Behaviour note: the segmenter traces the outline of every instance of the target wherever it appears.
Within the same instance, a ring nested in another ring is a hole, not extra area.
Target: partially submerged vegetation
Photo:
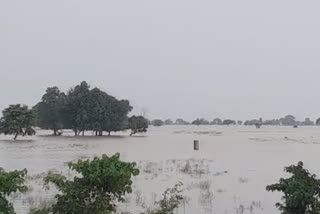
[[[131,130],[131,136],[137,133],[143,133],[147,132],[148,127],[148,123],[147,119],[146,119],[142,116],[135,116],[135,115],[129,118],[129,127]]]
[[[303,167],[303,162],[300,162],[296,165],[292,165],[285,168],[285,172],[292,174],[292,176],[288,178],[281,178],[278,183],[273,184],[266,187],[267,191],[276,191],[281,192],[285,195],[282,198],[282,202],[277,203],[276,206],[281,212],[283,214],[320,214],[320,180],[316,178],[316,174],[311,174],[308,170]]]
[[[68,165],[70,169],[75,171],[80,176],[75,176],[71,181],[61,174],[49,173],[45,180],[45,184],[52,184],[61,192],[55,196],[56,201],[49,210],[53,213],[64,213],[68,214],[81,213],[110,213],[116,210],[116,202],[124,202],[124,195],[132,192],[132,177],[138,175],[139,171],[136,167],[136,163],[127,163],[120,160],[120,154],[116,154],[110,157],[104,155],[100,158],[95,158],[92,160],[80,160],[75,163],[69,163]]]
[[[11,105],[3,111],[3,115],[0,121],[0,134],[13,135],[16,140],[18,136],[35,135],[34,127],[53,131],[53,135],[62,135],[64,129],[73,129],[75,136],[84,135],[86,131],[90,131],[97,136],[102,136],[105,132],[109,135],[113,132],[123,131],[128,129],[132,130],[130,135],[147,132],[148,125],[158,126],[169,125],[237,125],[255,125],[258,129],[263,125],[280,125],[297,127],[303,125],[320,125],[319,118],[315,123],[308,118],[303,121],[298,121],[291,114],[279,119],[265,120],[261,119],[248,120],[244,122],[230,119],[223,120],[219,118],[215,118],[211,122],[203,118],[199,118],[191,122],[191,123],[180,118],[174,122],[170,119],[163,120],[157,119],[150,121],[143,117],[134,115],[130,119],[128,115],[133,109],[128,100],[120,100],[98,88],[92,88],[84,81],[73,87],[65,93],[60,91],[58,87],[49,87],[38,103],[31,109],[24,105]]]
[[[19,135],[34,135],[36,131],[32,128],[36,126],[42,129],[49,129],[53,131],[53,135],[61,135],[63,129],[72,129],[75,135],[85,135],[85,131],[92,131],[97,136],[102,136],[104,132],[108,133],[121,131],[131,129],[133,134],[140,132],[146,132],[148,127],[147,120],[141,116],[133,116],[130,121],[127,114],[133,109],[128,100],[119,100],[103,91],[98,88],[91,89],[89,85],[85,82],[81,82],[80,84],[72,88],[66,93],[61,92],[57,87],[49,87],[39,103],[34,106],[30,111],[26,105],[11,105],[3,111],[3,116],[0,121],[0,133],[7,135],[14,135],[14,140]]]
[[[109,214],[118,212],[118,203],[125,203],[125,196],[132,192],[132,187],[133,183],[132,178],[139,174],[139,170],[134,162],[133,163],[121,161],[119,153],[109,157],[104,155],[100,158],[97,157],[92,160],[80,160],[76,162],[71,162],[67,165],[76,174],[71,180],[61,174],[50,172],[44,178],[45,187],[48,188],[53,186],[57,189],[59,193],[55,195],[55,200],[50,204],[45,204],[45,206],[31,209],[30,213],[35,214],[76,214],[80,213],[87,214],[95,213],[100,214]],[[18,191],[23,192],[27,191],[27,187],[24,184],[27,170],[7,172],[0,168],[0,214],[14,214],[15,212],[12,204],[8,200],[9,195]],[[184,198],[182,194],[182,183],[178,182],[173,188],[170,188],[165,191],[161,200],[155,202],[154,207],[146,209],[145,214],[173,214],[174,210],[177,209]]]
[[[124,130],[128,128],[128,113],[133,109],[128,100],[119,100],[103,91],[98,88],[91,89],[89,85],[85,82],[81,82],[80,84],[70,89],[66,94],[62,92],[56,87],[48,88],[41,101],[34,107],[37,117],[37,125],[43,129],[53,129],[55,136],[58,130],[63,129],[72,129],[76,136],[81,134],[84,135],[85,131],[93,131],[98,136],[102,136],[104,131],[105,132],[109,133]]]
[[[27,170],[25,169],[21,171],[15,170],[16,171],[7,172],[3,170],[5,169],[0,168],[0,213],[3,214],[15,214],[13,206],[14,205],[10,202],[9,202],[7,198],[12,194],[18,192],[24,192],[28,189],[27,188],[24,184],[24,180],[27,173]]]
[[[27,135],[34,135],[35,131],[33,127],[35,123],[35,117],[33,111],[28,109],[28,107],[24,105],[18,105],[20,104],[16,105],[11,105],[3,111],[3,116],[0,120],[0,134],[2,133],[6,135],[14,135],[14,139],[16,140],[19,134],[20,135],[24,136]]]
[[[94,213],[117,213],[119,207],[119,203],[125,203],[127,194],[132,192],[133,178],[139,174],[139,170],[135,163],[122,162],[118,153],[110,157],[104,155],[100,158],[95,158],[92,160],[81,160],[74,162],[68,164],[69,168],[75,172],[75,176],[71,179],[64,176],[65,175],[50,172],[44,178],[46,186],[53,184],[59,192],[55,196],[55,200],[50,204],[46,204],[42,207],[32,209],[29,213],[36,214],[48,214],[55,213],[59,214]],[[291,177],[281,178],[278,183],[273,184],[266,187],[267,191],[278,191],[283,193],[282,201],[275,205],[283,214],[320,214],[320,180],[313,174],[303,167],[303,162],[297,164],[285,168],[285,171],[291,174]],[[27,191],[27,187],[24,183],[27,172],[27,170],[7,172],[0,168],[0,213],[4,213],[15,214],[13,204],[9,202],[8,197],[13,193]],[[153,206],[147,208],[140,214],[172,214],[188,199],[182,194],[184,190],[181,182],[179,182],[172,188],[167,189],[160,200],[155,201]],[[195,184],[201,193],[199,200],[210,212],[214,212],[213,208],[214,194],[211,190],[211,181],[206,179],[200,182]],[[255,209],[262,209],[261,202],[255,201],[249,206],[239,205],[236,210],[237,213],[243,213],[247,210],[251,212]],[[135,199],[138,200],[135,206],[143,206],[141,193],[135,193],[141,195]],[[183,170],[187,173],[192,170]]]
[[[155,203],[156,207],[154,208],[150,208],[144,213],[140,213],[143,214],[173,214],[174,212],[184,200],[184,196],[182,194],[183,191],[181,187],[184,185],[180,182],[179,182],[172,188],[167,189],[163,194],[163,198]]]

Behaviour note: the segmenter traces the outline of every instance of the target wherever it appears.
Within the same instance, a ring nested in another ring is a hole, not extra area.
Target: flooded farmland
[[[134,179],[134,192],[126,197],[126,203],[120,205],[122,212],[131,213],[137,213],[151,206],[158,200],[165,189],[172,186],[181,181],[184,185],[185,201],[177,211],[178,214],[211,213],[225,214],[242,213],[259,213],[263,214],[278,213],[274,205],[281,198],[279,194],[266,192],[265,187],[275,182],[281,177],[285,176],[283,169],[286,165],[296,164],[300,159],[311,172],[320,175],[319,163],[320,159],[320,127],[300,127],[296,129],[289,127],[263,127],[259,130],[254,127],[236,126],[225,127],[221,126],[165,126],[158,128],[152,127],[145,136],[129,137],[129,133],[117,133],[110,137],[94,137],[88,132],[85,137],[73,137],[71,132],[64,132],[66,136],[56,137],[48,136],[49,132],[45,131],[38,131],[36,136],[26,138],[13,142],[9,136],[0,136],[0,166],[8,170],[28,168],[28,174],[27,183],[30,187],[28,192],[23,195],[12,196],[17,212],[22,214],[27,213],[31,207],[49,203],[53,200],[54,188],[47,191],[42,188],[42,178],[49,169],[71,175],[66,166],[67,162],[99,156],[103,154],[111,155],[117,152],[121,153],[121,159],[128,161],[135,161],[140,169],[140,175]],[[193,151],[193,140],[200,140],[200,151]]]

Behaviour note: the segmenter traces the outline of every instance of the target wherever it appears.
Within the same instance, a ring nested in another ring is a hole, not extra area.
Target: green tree
[[[173,121],[170,119],[168,119],[164,121],[164,125],[173,125]]]
[[[222,125],[223,121],[219,118],[215,118],[211,123],[211,125]]]
[[[116,210],[116,202],[124,202],[124,195],[132,192],[132,177],[138,175],[139,171],[136,167],[136,163],[128,163],[120,160],[120,156],[118,153],[110,157],[103,155],[102,158],[95,158],[92,160],[80,160],[75,163],[69,163],[69,168],[79,174],[72,179],[74,180],[69,180],[64,176],[59,174],[49,173],[45,180],[46,184],[53,183],[61,193],[56,195],[56,203],[52,206],[51,211],[54,214],[76,214],[80,213],[85,214],[89,214],[93,213],[98,214],[108,214]]]
[[[11,194],[17,192],[24,192],[28,189],[27,188],[24,184],[24,178],[27,174],[27,170],[25,169],[21,171],[17,171],[17,170],[9,172],[4,171],[4,169],[0,168],[0,213],[3,214],[15,214],[13,206],[13,204],[8,201],[7,198]]]
[[[196,126],[203,125],[208,125],[211,123],[209,122],[203,118],[200,119],[198,118],[191,123],[194,125],[198,125]]]
[[[234,125],[237,123],[233,120],[227,119],[228,120],[224,120],[222,124],[225,125]]]
[[[34,107],[34,109],[37,114],[37,124],[40,128],[45,129],[50,129],[54,131],[53,135],[57,135],[58,131],[63,128],[63,113],[65,97],[65,94],[60,92],[60,90],[56,87],[51,87],[47,88],[46,93],[42,96],[42,100]]]
[[[135,116],[135,115],[129,118],[129,127],[131,130],[131,132],[130,136],[135,135],[133,134],[147,132],[148,126],[148,120],[146,119],[142,116]]]
[[[277,203],[276,206],[281,212],[283,214],[320,214],[320,204],[319,200],[320,190],[320,181],[316,177],[316,175],[312,174],[307,170],[303,168],[303,164],[304,163],[300,162],[296,165],[292,165],[285,168],[285,172],[292,174],[292,176],[286,179],[282,178],[280,179],[279,183],[273,184],[266,187],[267,191],[276,191],[281,192],[285,195],[282,198],[283,203]]]
[[[154,120],[150,123],[154,126],[159,126],[157,127],[162,126],[164,125],[164,122],[163,121],[159,119],[156,119]]]
[[[190,123],[180,118],[176,120],[175,125],[189,125]]]
[[[285,116],[286,117],[280,119],[281,125],[288,126],[292,126],[296,125],[296,120],[295,120],[296,118],[295,117],[291,115],[289,115]]]
[[[109,133],[115,132],[127,129],[128,125],[128,119],[127,115],[132,109],[128,100],[119,100],[103,91],[98,88],[93,88],[91,91],[89,86],[86,82],[82,82],[81,84],[71,89],[68,93],[66,100],[65,114],[68,118],[67,122],[70,127],[75,131],[75,135],[80,135],[81,131],[84,136],[84,131],[89,130],[94,131],[96,135],[102,136],[104,130]]]
[[[314,121],[311,121],[310,118],[305,118],[305,121],[302,122],[302,125],[308,126],[312,126],[315,125]]]
[[[97,137],[97,135],[102,136],[105,124],[110,122],[109,121],[109,114],[110,114],[108,110],[110,107],[108,104],[108,102],[110,98],[108,94],[102,91],[98,88],[95,88],[90,91],[90,115],[89,113],[90,119],[90,129],[94,131]]]
[[[65,110],[68,117],[68,123],[72,128],[75,133],[76,136],[80,134],[82,131],[82,135],[84,135],[84,132],[89,129],[90,123],[89,113],[90,109],[90,86],[84,81],[78,85],[68,91],[66,101],[66,105]]]
[[[28,109],[27,105],[22,105],[18,104],[16,105],[11,105],[2,112],[3,116],[0,120],[0,133],[2,133],[6,135],[14,135],[14,140],[16,140],[19,134],[20,135],[24,136],[27,135],[34,135],[36,131],[32,128],[35,122],[35,117],[33,111]]]
[[[91,101],[90,102],[92,106],[90,108],[90,123],[93,130],[98,135],[102,136],[102,132],[105,131],[109,133],[114,132],[120,131],[124,130],[128,128],[128,119],[127,115],[132,109],[128,100],[118,100],[114,97],[104,92],[99,89],[95,88],[89,93],[93,95],[90,96]]]
[[[120,100],[120,101],[115,98],[114,97],[111,103],[110,102],[111,107],[110,112],[111,112],[110,117],[110,126],[104,131],[107,131],[109,134],[110,136],[110,132],[116,132],[124,130],[126,130],[128,126],[128,113],[132,110],[132,106],[130,104],[128,100]]]

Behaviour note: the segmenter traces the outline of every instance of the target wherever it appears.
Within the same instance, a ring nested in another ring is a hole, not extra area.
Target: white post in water
[[[194,140],[194,150],[197,151],[199,150],[199,140]]]

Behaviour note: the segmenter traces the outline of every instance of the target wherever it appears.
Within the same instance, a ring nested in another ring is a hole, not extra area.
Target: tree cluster
[[[305,120],[303,121],[299,121],[292,115],[285,115],[287,116],[277,119],[263,120],[262,118],[258,119],[249,120],[245,121],[244,125],[248,125],[248,126],[252,125],[256,125],[259,124],[260,126],[263,125],[272,125],[276,126],[280,125],[285,126],[311,126],[315,125],[315,122],[310,120],[310,118],[305,118]],[[320,120],[319,121],[320,123]]]
[[[53,135],[61,135],[63,129],[72,129],[76,136],[85,134],[85,131],[91,131],[97,136],[102,136],[104,132],[110,133],[128,129],[132,129],[132,135],[141,132],[146,132],[148,127],[148,122],[143,116],[132,116],[129,121],[128,114],[132,109],[128,100],[119,100],[103,91],[98,88],[91,89],[89,85],[84,81],[72,88],[66,93],[61,92],[58,87],[48,87],[40,102],[35,105],[31,110],[25,105],[11,105],[3,111],[3,115],[0,119],[0,134],[13,135],[15,140],[18,135],[34,135],[36,131],[32,128],[36,126],[42,129],[53,130]]]
[[[54,131],[54,135],[57,135],[58,131],[62,129],[72,129],[76,136],[81,134],[84,135],[86,131],[93,131],[96,136],[102,136],[104,132],[110,133],[125,130],[133,126],[135,134],[140,131],[146,131],[147,127],[145,125],[141,128],[136,126],[136,119],[135,117],[128,121],[128,114],[132,109],[132,108],[128,100],[119,100],[103,91],[98,88],[91,89],[89,85],[85,82],[81,82],[80,84],[70,89],[66,94],[62,92],[56,87],[48,88],[41,101],[34,107],[37,117],[37,125],[43,129],[51,129]],[[134,122],[135,124],[129,124],[129,121]]]

